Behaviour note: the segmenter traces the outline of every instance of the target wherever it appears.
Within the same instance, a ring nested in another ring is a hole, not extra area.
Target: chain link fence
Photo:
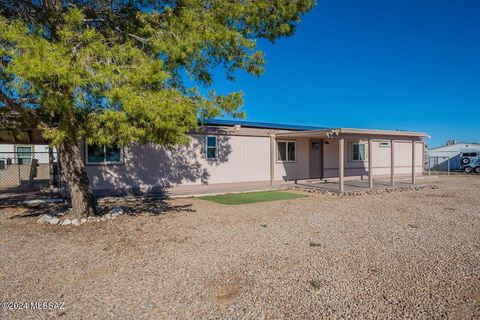
[[[424,163],[425,171],[429,174],[433,173],[438,174],[463,173],[468,173],[465,169],[465,162],[462,162],[462,153],[457,151],[445,151],[437,152],[431,151],[426,153],[425,158],[425,165]],[[473,166],[471,167],[472,169],[468,174],[477,174],[474,169],[478,165],[474,164],[476,163],[474,158],[472,161]]]
[[[56,151],[51,150],[48,152],[35,152],[29,147],[17,147],[15,152],[0,152],[0,190],[7,191],[52,191],[59,186],[59,168]]]
[[[431,174],[432,172],[437,173],[445,173],[449,174],[453,171],[459,171],[453,167],[452,164],[452,160],[450,157],[446,156],[427,156],[426,159],[425,168],[428,173]]]

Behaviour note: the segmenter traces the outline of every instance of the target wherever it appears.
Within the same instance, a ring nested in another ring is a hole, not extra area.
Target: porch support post
[[[270,135],[270,185],[273,185],[274,183],[274,175],[275,157],[275,139],[274,135]]]
[[[369,188],[372,189],[373,189],[373,155],[372,140],[370,139],[368,139],[368,168],[369,184]]]
[[[414,140],[412,140],[412,175],[411,180],[412,184],[415,184],[416,182],[415,171],[416,153],[416,141]]]
[[[395,165],[395,147],[394,149],[395,141],[393,140],[391,140],[391,186],[395,186],[395,181],[394,177],[395,171],[394,169]]]
[[[339,170],[339,190],[340,192],[344,192],[344,139],[342,138],[340,139],[339,140],[339,164],[338,162]]]

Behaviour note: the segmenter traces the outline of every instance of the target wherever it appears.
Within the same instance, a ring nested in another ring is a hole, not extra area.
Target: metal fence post
[[[18,154],[16,151],[14,154],[14,160],[17,168],[18,174],[18,180],[20,186],[22,182],[21,175],[21,171],[19,162],[18,158]]]
[[[448,160],[447,166],[448,164],[448,175],[450,175],[450,156],[449,156],[447,162]]]
[[[53,194],[54,190],[54,178],[53,161],[54,161],[53,156],[53,150],[50,146],[48,149],[49,165],[49,189],[52,194]]]

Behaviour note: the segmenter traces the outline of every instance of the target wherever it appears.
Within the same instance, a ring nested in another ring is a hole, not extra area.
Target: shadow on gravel
[[[181,205],[174,205],[163,199],[148,198],[146,199],[139,198],[127,199],[118,199],[114,198],[113,200],[107,200],[99,199],[98,203],[99,209],[99,214],[107,213],[116,207],[122,208],[125,213],[133,216],[142,214],[159,215],[169,212],[195,212],[191,204]]]
[[[134,216],[146,214],[156,216],[171,212],[195,212],[191,204],[181,205],[173,205],[162,199],[127,199],[115,198],[107,200],[99,199],[98,202],[98,212],[99,216],[106,214],[114,210],[122,209],[123,213],[132,216]],[[47,214],[53,216],[61,217],[70,213],[71,207],[69,202],[32,204],[30,205],[17,201],[9,203],[0,202],[0,210],[8,208],[24,209],[20,213],[10,216],[9,219],[19,219],[37,217]]]

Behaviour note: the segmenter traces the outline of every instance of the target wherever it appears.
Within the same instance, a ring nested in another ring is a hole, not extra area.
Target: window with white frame
[[[207,160],[216,160],[218,156],[217,137],[215,136],[207,136],[206,139],[206,156]]]
[[[277,161],[282,162],[295,162],[296,160],[296,142],[294,141],[278,141],[277,144]]]
[[[32,147],[30,146],[16,146],[17,160],[18,164],[31,164],[32,160]]]
[[[87,145],[86,150],[86,158],[87,164],[117,164],[122,163],[123,159],[122,148],[117,146],[95,145]]]
[[[366,160],[366,147],[364,143],[352,143],[352,160],[355,161],[362,161]]]

